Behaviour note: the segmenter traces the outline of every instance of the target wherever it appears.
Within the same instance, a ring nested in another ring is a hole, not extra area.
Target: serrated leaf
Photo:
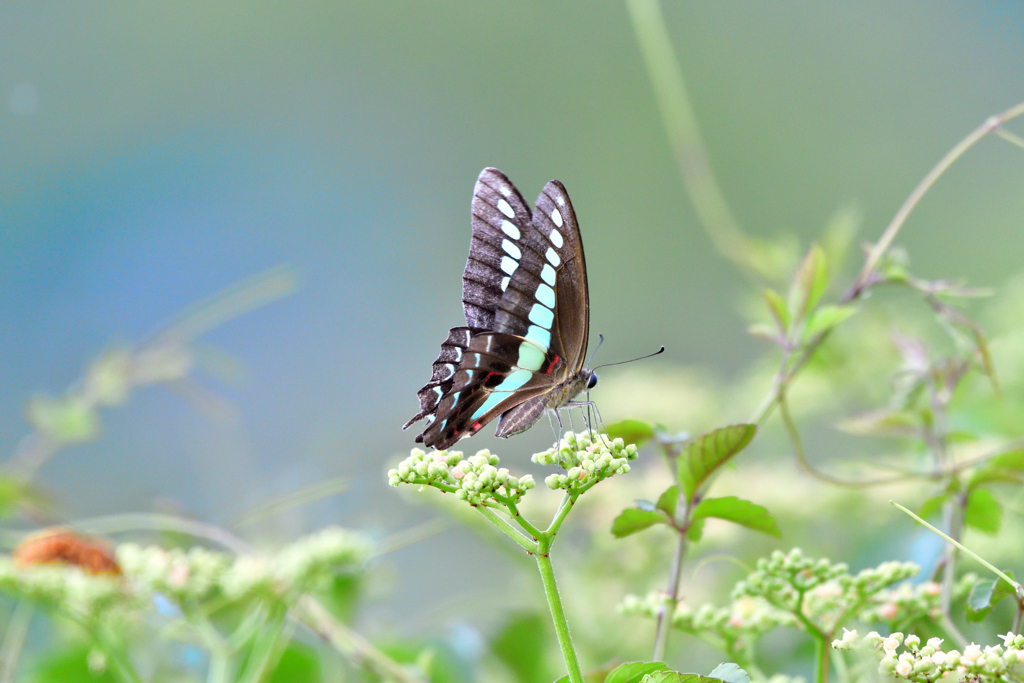
[[[964,520],[965,525],[987,534],[995,534],[999,531],[1002,513],[1002,506],[989,489],[979,488],[970,493],[965,511]]]
[[[791,317],[786,302],[780,294],[771,288],[766,288],[763,292],[763,297],[770,312],[779,327],[780,331],[784,334],[788,331],[791,321]]]
[[[687,537],[691,542],[696,543],[701,540],[706,519],[692,520],[687,532]]]
[[[750,424],[738,424],[717,429],[691,441],[681,455],[678,466],[678,479],[688,501],[692,501],[696,492],[712,473],[747,446],[756,434],[757,426]]]
[[[805,339],[811,339],[819,334],[830,330],[845,321],[857,312],[856,307],[847,305],[825,305],[813,311],[808,320],[804,333]]]
[[[945,503],[949,498],[948,492],[943,494],[929,498],[922,504],[917,514],[923,519],[927,519],[940,511]]]
[[[802,319],[806,312],[814,307],[827,287],[828,281],[827,259],[823,250],[817,245],[813,245],[809,250],[795,273],[790,288],[788,299],[788,308],[794,321]]]
[[[967,601],[967,613],[966,618],[968,622],[981,622],[1002,599],[1015,595],[1015,588],[1001,578],[991,580],[980,582],[973,587]],[[1006,571],[1011,578],[1015,578],[1012,572]]]
[[[709,675],[713,678],[729,683],[750,683],[750,678],[746,671],[736,664],[731,663],[723,663],[717,666]]]
[[[692,519],[718,518],[722,519],[777,538],[782,535],[776,522],[766,508],[746,500],[733,496],[716,498],[706,498],[697,506],[692,515]]]
[[[668,519],[662,512],[641,510],[637,508],[627,508],[620,513],[613,522],[611,533],[618,538],[622,538],[646,529],[656,524],[668,524]]]
[[[638,448],[655,436],[655,428],[650,424],[640,420],[630,419],[626,419],[607,426],[606,432],[610,438],[622,438],[626,444],[635,444]]]
[[[621,665],[612,670],[605,679],[603,683],[638,683],[648,674],[655,672],[668,670],[668,666],[663,663],[657,662],[630,662]]]
[[[657,502],[656,509],[663,511],[665,514],[674,519],[675,517],[679,494],[679,489],[678,485],[672,485],[662,493]]]

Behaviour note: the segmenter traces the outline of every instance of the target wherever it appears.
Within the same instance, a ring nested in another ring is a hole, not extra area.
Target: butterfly
[[[597,385],[597,374],[584,367],[589,331],[589,298],[584,253],[576,216],[564,186],[557,179],[546,183],[531,212],[518,190],[500,170],[485,167],[475,185],[471,207],[472,231],[469,255],[463,277],[463,306],[467,325],[451,329],[432,368],[431,380],[417,393],[421,410],[405,424],[404,429],[425,418],[427,427],[415,440],[435,449],[447,449],[461,439],[471,436],[498,416],[496,436],[507,437],[526,431],[547,411],[573,405],[576,395]]]

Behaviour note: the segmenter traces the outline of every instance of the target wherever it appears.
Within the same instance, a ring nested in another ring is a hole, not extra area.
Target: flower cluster
[[[886,625],[890,631],[902,630],[918,622],[937,619],[941,616],[941,586],[935,582],[928,581],[915,585],[904,583],[894,588],[880,591],[876,595],[872,602],[859,612],[857,619],[866,623],[880,622]],[[952,600],[958,600],[967,596],[978,580],[977,574],[969,573],[957,580],[953,587]]]
[[[418,448],[412,450],[410,456],[388,472],[389,484],[394,487],[401,484],[428,485],[453,494],[473,505],[484,505],[504,499],[515,502],[536,485],[531,474],[518,478],[509,474],[507,468],[498,468],[499,458],[486,449],[480,451],[475,455],[463,460],[463,452],[442,450],[426,453]]]
[[[118,547],[118,558],[125,576],[149,592],[160,593],[177,601],[202,601],[218,595],[234,600],[257,595],[269,598],[292,595],[307,591],[327,581],[338,572],[354,570],[368,557],[370,549],[367,541],[359,535],[337,528],[328,528],[299,540],[269,558],[246,555],[233,556],[199,547],[184,550],[126,544]]]
[[[322,584],[339,572],[357,569],[369,555],[370,547],[363,537],[341,529],[328,528],[298,541],[269,558],[246,555],[235,556],[199,547],[167,550],[156,546],[142,547],[135,544],[123,544],[115,550],[122,574],[93,574],[83,568],[65,563],[34,564],[22,566],[13,558],[0,556],[0,591],[33,599],[81,618],[97,617],[113,609],[143,609],[151,595],[159,594],[176,603],[193,605],[212,599],[238,600],[253,597],[287,600]]]
[[[795,627],[798,621],[792,614],[778,609],[759,598],[741,597],[725,608],[706,603],[695,609],[683,602],[677,603],[671,622],[675,628],[702,638],[717,638],[719,647],[734,657],[749,660],[754,658],[753,646],[761,636],[779,626]],[[656,619],[667,598],[662,591],[653,591],[644,596],[627,595],[617,608],[622,615],[643,616]]]
[[[965,647],[962,653],[956,650],[945,651],[941,649],[942,639],[932,637],[923,646],[919,637],[912,634],[905,637],[900,631],[883,638],[876,632],[869,633],[862,639],[858,640],[856,631],[845,631],[843,638],[832,642],[833,649],[848,650],[856,647],[872,650],[881,655],[879,670],[882,674],[902,678],[919,683],[929,683],[948,674],[977,681],[991,681],[1004,680],[1008,677],[1019,677],[1020,666],[1024,661],[1024,635],[1009,633],[1002,636],[1003,646],[981,646],[973,643]]]
[[[84,568],[59,564],[37,564],[22,568],[11,557],[0,557],[0,592],[15,594],[54,607],[59,607],[73,616],[82,620],[105,613],[109,610],[132,606],[126,587],[120,576],[109,573],[94,574]]]
[[[568,470],[563,474],[551,474],[544,480],[548,487],[555,490],[562,489],[569,491],[576,491],[588,488],[601,481],[617,474],[626,474],[630,469],[628,462],[637,458],[639,449],[633,444],[626,445],[622,438],[610,439],[605,435],[588,430],[577,434],[567,431],[557,446],[531,456],[534,463],[545,465],[558,465]]]
[[[813,621],[825,632],[832,632],[842,620],[855,616],[848,612],[862,605],[870,608],[882,599],[881,593],[890,585],[907,579],[919,573],[919,568],[915,563],[887,562],[852,575],[844,563],[834,564],[824,558],[816,560],[804,556],[799,549],[793,549],[787,554],[777,551],[767,558],[758,561],[756,570],[736,585],[733,591],[734,600],[744,596],[764,598],[771,605],[793,614],[803,614]]]

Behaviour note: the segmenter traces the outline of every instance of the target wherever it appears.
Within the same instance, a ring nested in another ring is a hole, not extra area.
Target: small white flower
[[[845,644],[849,644],[854,642],[857,638],[858,634],[856,630],[848,630],[845,628],[843,628],[844,633],[841,641]]]
[[[912,672],[913,668],[911,662],[905,660],[901,660],[896,664],[895,671],[897,675],[906,677]]]
[[[1016,638],[1016,634],[1008,631],[1007,633],[999,636],[1003,640],[1004,646],[1008,648],[1013,646],[1014,640]]]
[[[972,664],[978,661],[982,655],[981,647],[976,644],[972,643],[965,647],[962,655],[962,659]]]
[[[899,646],[899,642],[895,637],[889,636],[883,640],[882,645],[884,650],[888,653],[893,653]]]
[[[930,659],[934,663],[938,666],[942,666],[946,660],[946,652],[938,651],[933,654]]]

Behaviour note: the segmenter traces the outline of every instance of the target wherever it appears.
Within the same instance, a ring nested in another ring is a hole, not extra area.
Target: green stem
[[[525,518],[519,511],[513,499],[510,497],[506,499],[502,499],[509,511],[513,519],[535,540],[541,536],[542,532]]]
[[[758,270],[750,246],[750,240],[741,230],[726,201],[713,172],[686,87],[681,67],[675,55],[658,0],[628,0],[627,4],[637,41],[641,50],[654,93],[685,188],[702,226],[718,252],[743,269],[748,276],[754,276]]]
[[[957,541],[936,528],[900,504],[890,501],[891,504],[901,510],[932,531],[970,556],[1009,584],[1014,587],[1018,599],[1024,598],[1024,587],[1000,570]]]
[[[12,683],[15,679],[18,662],[23,649],[26,636],[35,609],[32,601],[22,598],[17,604],[9,622],[7,628],[0,651],[0,683]]]
[[[544,531],[542,535],[548,538],[549,542],[553,542],[555,536],[564,520],[573,507],[576,499],[579,495],[573,495],[567,491],[564,496],[557,511],[548,528]]]
[[[477,511],[495,525],[495,526],[529,553],[534,554],[538,553],[538,543],[532,540],[516,529],[494,512],[488,508],[481,506],[476,506]]]
[[[549,555],[550,543],[551,539],[546,535],[541,539],[539,551],[535,556],[555,629],[558,641],[571,683],[583,683],[583,679],[555,580],[552,564]]]
[[[678,601],[678,590],[687,544],[687,538],[685,533],[680,533],[669,580],[667,593],[658,612],[654,651],[652,657],[652,661],[660,661],[666,651],[668,635],[671,628],[672,614],[674,614]]]
[[[302,596],[292,610],[292,616],[328,643],[351,664],[371,671],[385,680],[395,681],[399,683],[425,683],[424,680],[414,675],[371,644],[360,635],[336,620],[319,602],[308,596]]]
[[[829,656],[830,646],[822,637],[815,637],[815,683],[827,683],[829,667]]]
[[[259,683],[267,670],[271,667],[278,644],[282,636],[282,625],[285,610],[276,610],[267,621],[263,628],[257,633],[244,670],[240,678],[240,683]]]

